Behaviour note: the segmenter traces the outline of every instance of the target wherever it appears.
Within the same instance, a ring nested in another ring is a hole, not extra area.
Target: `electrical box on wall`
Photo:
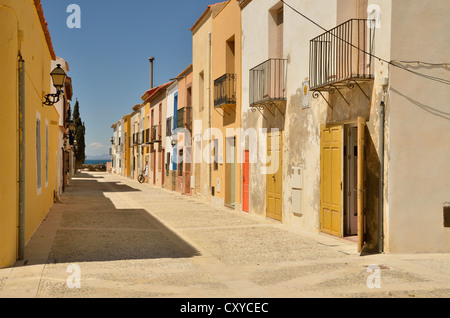
[[[302,167],[292,167],[291,174],[291,188],[296,189],[302,189],[303,187],[303,171]]]
[[[292,189],[292,213],[299,214],[301,214],[302,200],[302,190],[298,189]]]

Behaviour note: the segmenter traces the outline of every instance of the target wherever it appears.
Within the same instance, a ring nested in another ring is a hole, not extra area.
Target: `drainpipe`
[[[209,48],[208,52],[209,56],[209,68],[208,89],[208,100],[209,120],[209,124],[210,138],[212,135],[212,120],[211,99],[211,88],[212,66],[212,35],[210,31],[208,34],[208,44]],[[210,162],[209,167],[209,185],[210,195],[212,192],[212,165]],[[211,139],[210,142],[211,144]],[[217,151],[219,150],[214,150]]]
[[[379,139],[379,156],[380,160],[379,181],[379,198],[378,221],[378,253],[383,253],[384,238],[383,227],[383,209],[384,201],[383,197],[384,177],[384,136],[385,106],[384,97],[380,104],[380,116]]]
[[[18,260],[24,260],[25,240],[25,62],[20,55],[19,60],[19,145],[20,143],[19,150],[19,219]]]

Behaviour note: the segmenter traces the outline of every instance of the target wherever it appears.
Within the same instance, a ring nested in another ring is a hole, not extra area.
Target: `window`
[[[41,128],[41,120],[40,115],[38,112],[36,115],[36,162],[37,180],[37,184],[38,194],[40,194],[41,186],[42,186],[41,165],[41,132],[40,134]]]
[[[283,58],[283,24],[284,20],[283,13],[283,7],[278,8],[279,4],[273,9],[269,11],[271,18],[269,21],[269,58]]]
[[[171,136],[172,134],[172,118],[174,117],[170,117],[166,119],[166,136]]]
[[[192,88],[191,86],[187,88],[187,96],[186,105],[187,107],[191,107],[192,105]]]
[[[204,73],[202,70],[199,75],[199,86],[198,84],[199,90],[199,110],[202,111],[203,111],[204,107]]]

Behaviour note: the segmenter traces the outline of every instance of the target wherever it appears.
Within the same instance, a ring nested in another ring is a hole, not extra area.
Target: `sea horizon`
[[[89,164],[93,165],[98,164],[106,164],[106,163],[111,161],[111,159],[85,159],[84,165],[85,164]]]

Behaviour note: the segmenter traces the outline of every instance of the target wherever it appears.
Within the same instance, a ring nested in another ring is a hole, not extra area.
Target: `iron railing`
[[[236,74],[226,73],[214,81],[214,107],[219,107],[223,105],[236,105]]]
[[[255,106],[269,101],[286,100],[286,86],[287,64],[287,60],[279,58],[272,58],[258,65],[250,70],[250,86],[249,90],[250,100],[250,106]]]
[[[324,33],[310,40],[310,86],[311,90],[323,88],[330,85],[352,79],[373,78],[373,51],[375,30],[372,20],[362,19],[351,19]]]

